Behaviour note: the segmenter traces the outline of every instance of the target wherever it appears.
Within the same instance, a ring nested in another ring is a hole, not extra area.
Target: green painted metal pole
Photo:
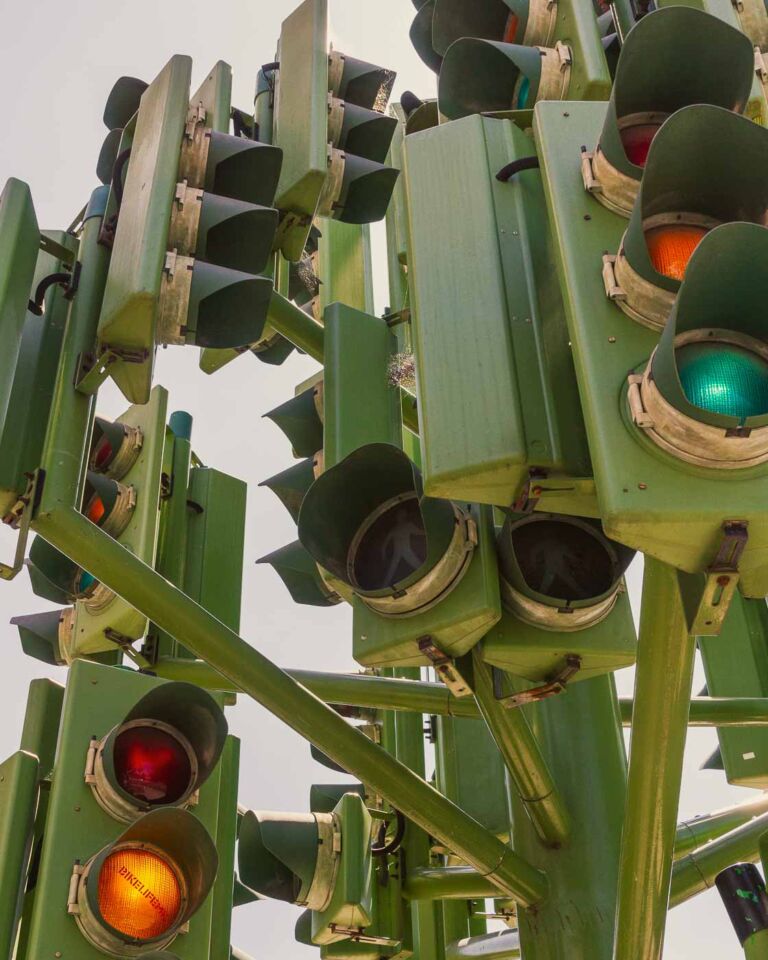
[[[699,727],[761,726],[768,725],[768,698],[729,698],[699,697],[690,699],[688,726]],[[632,725],[633,698],[623,698],[620,702],[623,724]]]
[[[750,936],[743,944],[745,960],[766,960],[768,957],[768,929],[764,929]]]
[[[556,697],[525,708],[533,731],[563,796],[571,818],[571,832],[567,843],[561,848],[545,848],[522,809],[522,805],[514,798],[514,838],[516,850],[548,874],[551,892],[546,901],[532,910],[519,910],[521,951],[526,960],[610,960],[613,947],[617,881],[626,781],[626,758],[613,677],[609,675],[573,683],[566,696]]]
[[[471,867],[457,866],[435,866],[433,867],[420,867],[408,872],[404,888],[404,895],[410,899],[419,900],[462,899],[491,898],[497,895],[494,884]]]
[[[742,862],[756,862],[760,855],[760,838],[768,829],[768,813],[764,813],[713,841],[689,853],[674,864],[670,895],[670,906],[674,907],[713,886],[716,876],[723,870],[735,863]]]
[[[547,878],[397,760],[387,754],[240,637],[73,509],[39,513],[32,524],[39,534],[173,636],[269,710],[441,842],[498,884],[499,888],[523,904],[541,901],[547,893]]]
[[[42,466],[46,477],[40,507],[44,510],[50,505],[79,506],[77,500],[86,463],[86,451],[90,438],[90,423],[96,399],[73,389],[81,358],[93,349],[109,263],[109,254],[106,248],[98,243],[108,188],[103,186],[93,192],[86,212],[77,256],[82,265],[77,293],[72,302],[62,343],[61,357],[52,400],[48,431],[43,451]]]
[[[494,694],[491,666],[483,661],[480,649],[476,646],[472,653],[472,668],[475,699],[498,748],[521,800],[543,842],[551,846],[558,846],[566,842],[569,831],[569,818],[565,805],[523,712],[517,709],[509,710],[504,708]]]
[[[695,648],[695,638],[689,637],[676,570],[652,558],[646,556],[642,598],[627,797],[622,843],[617,912],[615,960],[659,960],[662,952],[670,883]]]
[[[310,316],[275,290],[271,298],[267,314],[267,324],[297,347],[322,364],[324,356],[324,328]]]
[[[38,779],[39,765],[37,757],[19,750],[0,765],[0,872],[0,957],[10,957],[13,953],[21,911],[38,797]]]
[[[676,859],[748,822],[754,818],[768,812],[768,791],[739,804],[699,817],[678,824],[675,846],[675,855]]]
[[[447,944],[445,954],[445,960],[505,960],[520,957],[519,936],[515,930],[504,930],[475,937],[467,938]]]

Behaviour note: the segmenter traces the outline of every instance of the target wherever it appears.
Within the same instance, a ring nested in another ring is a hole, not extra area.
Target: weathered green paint
[[[147,564],[154,565],[159,527],[159,502],[168,392],[159,385],[153,388],[147,404],[131,406],[117,421],[142,430],[143,442],[136,461],[120,479],[121,484],[135,488],[136,503],[129,522],[118,538],[119,542]],[[116,596],[105,607],[93,610],[86,601],[78,600],[75,605],[75,618],[71,646],[71,656],[114,650],[114,644],[105,634],[106,628],[134,641],[144,636],[148,625],[146,617]]]
[[[756,862],[760,856],[760,841],[768,829],[768,813],[763,813],[713,841],[689,853],[674,864],[669,901],[669,906],[674,907],[713,886],[718,873],[735,863],[743,861]]]
[[[540,174],[534,171],[521,172],[505,184],[495,179],[495,174],[511,161],[536,154],[532,140],[510,122],[472,117],[406,137],[404,151],[409,230],[410,277],[419,405],[423,421],[421,441],[426,493],[432,495],[502,505],[512,504],[533,467],[558,474],[589,475],[589,460],[558,285],[550,249]]]
[[[327,0],[306,0],[282,23],[279,47],[280,70],[276,75],[277,87],[274,108],[273,143],[283,149],[284,159],[276,200],[277,207],[285,213],[279,234],[281,250],[286,258],[293,261],[300,259],[327,176],[328,55],[329,49]]]
[[[36,756],[23,751],[18,751],[0,765],[0,862],[2,866],[0,873],[0,957],[12,957],[17,935],[32,841],[35,815],[38,799],[39,762]]]
[[[88,944],[65,909],[74,860],[84,862],[123,833],[125,827],[102,809],[84,779],[85,760],[91,738],[104,736],[122,719],[141,696],[158,686],[162,681],[127,670],[101,666],[78,659],[70,669],[64,701],[55,771],[48,809],[48,825],[44,837],[26,956],[55,956],[55,952],[88,960],[103,956],[101,952]],[[210,927],[210,898],[190,922],[190,933],[174,942],[172,952],[182,960],[205,960],[209,957]],[[221,769],[218,765],[200,792],[200,803],[194,813],[214,836],[218,811],[218,794]]]
[[[374,312],[370,230],[370,225],[347,224],[331,219],[322,219],[317,222],[322,235],[318,243],[317,274],[321,282],[319,293],[319,307],[322,316],[329,305],[338,302],[370,315]]]
[[[25,490],[27,483],[26,473],[33,471],[39,466],[49,417],[55,413],[55,403],[52,399],[57,367],[67,320],[68,304],[60,287],[56,286],[46,291],[44,316],[39,317],[27,312],[17,357],[14,362],[14,377],[8,400],[7,414],[0,428],[0,515],[5,515]],[[36,286],[45,276],[62,270],[62,261],[40,250],[31,285]],[[46,235],[72,252],[78,248],[74,237],[57,231],[46,231]],[[85,274],[82,279],[86,284],[89,278]]]
[[[510,960],[520,956],[519,945],[519,934],[512,930],[504,930],[454,941],[446,946],[445,960]]]
[[[111,257],[108,280],[97,334],[101,347],[145,351],[143,362],[119,361],[110,368],[110,374],[130,402],[144,403],[148,400],[154,363],[156,314],[181,147],[188,107],[192,62],[188,56],[175,55],[143,94],[134,135],[117,231]]]
[[[616,922],[616,942],[614,960],[628,960],[639,955],[650,960],[661,958],[672,869],[672,861],[695,649],[695,639],[689,636],[676,570],[647,556],[644,571],[627,798],[623,828]]]
[[[455,866],[426,866],[409,870],[405,878],[404,895],[413,900],[427,901],[449,899],[487,898],[496,896],[498,889],[488,879],[469,867]]]
[[[556,847],[567,841],[569,829],[569,817],[562,798],[523,711],[518,709],[508,710],[496,699],[491,669],[484,659],[484,641],[472,650],[472,684],[475,700],[488,728],[498,747],[521,802],[544,843]]]
[[[184,645],[204,659],[316,746],[466,860],[497,882],[500,888],[521,902],[532,903],[546,896],[546,878],[422,780],[378,748],[236,634],[75,511],[63,510],[36,516],[34,528],[81,566],[87,564],[92,573],[172,635],[183,638]]]
[[[521,953],[529,960],[610,960],[612,953],[618,867],[625,792],[626,762],[613,678],[605,675],[574,686],[565,694],[524,709],[569,813],[571,827],[568,842],[558,849],[542,846],[530,820],[523,814],[523,805],[513,796],[514,838],[516,848],[548,873],[551,894],[539,908],[521,911],[519,921]]]
[[[224,61],[218,60],[198,89],[194,92],[190,99],[190,105],[195,106],[200,105],[206,111],[205,125],[215,131],[222,133],[229,133],[231,104],[232,76],[231,66]]]
[[[389,308],[393,313],[402,310],[408,302],[408,278],[406,269],[408,260],[407,219],[405,176],[401,175],[398,179],[385,218],[386,228],[389,292]],[[402,170],[404,162],[403,152],[405,133],[405,114],[400,104],[390,104],[389,113],[398,120],[387,159],[387,164]]]
[[[235,872],[235,851],[238,825],[237,806],[240,757],[240,742],[236,737],[229,736],[219,762],[220,772],[215,842],[219,858],[219,868],[211,895],[211,925],[210,960],[228,960],[231,928],[231,917],[233,905]]]
[[[0,335],[4,344],[0,356],[0,431],[4,426],[27,314],[27,301],[35,292],[30,290],[37,260],[40,235],[29,187],[22,181],[12,178],[7,181],[0,196]]]
[[[747,938],[743,945],[745,960],[763,960],[768,954],[768,929],[764,929]]]
[[[733,598],[719,636],[698,638],[709,693],[716,697],[764,697],[768,692],[768,610],[764,599],[747,600],[737,593]],[[768,787],[768,731],[754,728],[719,731],[718,739],[728,782],[758,788]]]
[[[701,846],[726,834],[768,811],[768,791],[739,804],[699,817],[678,824],[675,845],[675,859],[678,859]]]
[[[30,682],[20,746],[21,750],[36,756],[39,762],[39,779],[50,779],[53,771],[56,748],[59,733],[64,687],[54,681],[47,679],[37,679]]]
[[[765,569],[768,534],[765,468],[728,471],[729,497],[723,500],[723,477],[689,466],[655,448],[630,422],[625,411],[626,374],[646,362],[657,343],[657,335],[627,317],[606,298],[601,274],[602,252],[616,250],[627,222],[584,192],[579,163],[581,145],[597,143],[606,109],[600,104],[569,104],[566,112],[557,103],[544,103],[536,107],[535,130],[557,251],[559,269],[601,513],[607,535],[688,572],[702,571],[712,561],[721,539],[723,522],[732,517],[732,504],[739,503],[739,518],[749,522],[750,540],[740,563],[742,589],[752,597],[766,594]]]

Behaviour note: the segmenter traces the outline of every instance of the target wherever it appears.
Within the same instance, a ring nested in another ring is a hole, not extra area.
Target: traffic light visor
[[[116,81],[109,94],[104,108],[103,119],[105,126],[111,131],[118,128],[124,128],[139,109],[141,98],[148,85],[145,81],[133,77],[123,76]]]
[[[419,9],[412,23],[409,34],[412,45],[424,64],[435,73],[439,74],[442,63],[442,56],[438,53],[433,44],[433,17],[435,6],[435,0],[426,0]]]
[[[461,0],[436,0],[432,34],[434,49],[443,56],[456,40],[467,37],[501,41],[507,43],[522,43],[535,44],[547,42],[547,36],[525,37],[529,13],[529,0],[475,0],[471,4]]]
[[[327,831],[331,818],[325,815],[247,811],[240,824],[238,851],[238,868],[241,879],[250,888],[265,896],[291,903],[305,903],[309,894],[319,857],[330,852],[321,850],[324,844],[329,847]],[[321,836],[320,822],[324,826]]]

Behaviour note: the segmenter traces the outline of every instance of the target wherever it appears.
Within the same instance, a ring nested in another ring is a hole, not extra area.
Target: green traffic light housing
[[[473,549],[472,523],[464,511],[452,503],[423,496],[420,471],[399,448],[384,442],[361,446],[319,477],[305,495],[298,521],[300,540],[319,565],[350,587],[372,609],[390,616],[407,615],[428,609],[455,588],[468,568]]]
[[[291,443],[295,458],[311,457],[323,448],[323,382],[319,381],[289,400],[263,415],[273,421],[286,436]]]
[[[146,956],[148,948],[162,950],[174,940],[182,927],[199,909],[212,887],[218,868],[218,856],[213,841],[200,821],[187,811],[179,809],[161,809],[145,814],[128,827],[118,838],[89,859],[78,870],[73,902],[70,909],[83,936],[97,949],[113,957]]]
[[[559,41],[555,47],[531,47],[464,36],[446,50],[439,78],[438,97],[440,113],[453,120],[475,113],[529,109],[539,100],[562,100],[567,98],[571,70],[572,56],[570,48]]]
[[[608,617],[616,602],[625,571],[636,551],[608,539],[603,533],[599,521],[544,513],[533,513],[523,516],[510,513],[499,535],[498,544],[502,599],[506,608],[520,619],[544,629],[567,632],[581,630]]]
[[[667,120],[654,138],[632,213],[617,256],[604,256],[614,274],[611,295],[619,307],[633,319],[658,331],[664,326],[675,301],[689,259],[699,242],[714,226],[731,221],[768,222],[768,183],[764,174],[768,166],[768,130],[726,109],[709,105],[683,107]]]
[[[99,740],[92,741],[86,768],[86,780],[90,785],[99,804],[112,816],[124,822],[132,822],[147,811],[165,806],[187,807],[197,802],[196,794],[215,768],[225,743],[228,727],[222,710],[205,690],[188,683],[172,682],[157,686],[139,700],[118,725]]]
[[[583,166],[585,187],[602,203],[615,212],[627,217],[631,213],[651,145],[665,120],[678,110],[692,104],[710,104],[739,113],[745,112],[751,91],[754,71],[754,56],[751,44],[743,34],[718,18],[693,8],[680,6],[657,10],[642,18],[626,37],[618,61],[613,88],[601,134],[593,154],[584,153]],[[714,136],[709,146],[717,147]]]
[[[31,547],[26,565],[33,591],[38,596],[57,604],[68,604],[91,593],[93,584],[82,577],[84,571],[63,554],[40,537],[36,537]]]
[[[183,139],[178,174],[178,181],[185,181],[191,186],[212,194],[257,205],[268,206],[274,201],[282,163],[282,150],[278,147],[212,130],[198,122],[192,137],[187,136]]]
[[[65,665],[68,661],[66,652],[73,624],[72,608],[13,617],[10,622],[18,628],[22,649],[25,654],[44,663],[55,666]]]
[[[384,164],[338,150],[332,149],[328,177],[323,193],[319,199],[318,215],[335,219],[352,224],[362,224],[380,221],[385,215],[400,171]]]
[[[332,50],[329,56],[328,78],[329,88],[333,96],[348,103],[383,113],[389,100],[396,77],[395,72],[387,68],[381,67]]]
[[[89,470],[86,475],[82,512],[92,522],[114,537],[118,537],[126,528],[136,504],[135,492],[133,488],[120,483],[114,479]]]
[[[768,229],[752,223],[727,223],[715,228],[702,239],[691,258],[678,296],[658,345],[642,373],[629,378],[629,402],[633,421],[649,439],[672,456],[700,466],[733,469],[759,465],[768,461],[768,336],[765,323],[765,305],[768,294],[765,265],[768,254]]]
[[[100,417],[95,417],[89,459],[89,469],[93,472],[119,480],[129,471],[136,461],[142,448],[143,436],[141,429],[119,421],[110,421]]]
[[[268,488],[275,494],[288,511],[294,521],[298,523],[301,506],[308,492],[321,468],[322,456],[305,458],[289,468],[261,482],[259,486]]]
[[[331,97],[329,112],[328,133],[329,141],[336,147],[354,155],[384,164],[397,124],[396,118]]]
[[[530,46],[549,46],[552,40],[558,12],[558,3],[547,0],[475,0],[470,4],[457,0],[435,0],[435,7],[432,31],[434,49],[444,56],[452,44],[462,38],[470,37]]]
[[[342,598],[336,590],[323,579],[323,575],[315,561],[298,540],[278,549],[261,558],[256,562],[270,564],[286,586],[294,602],[304,605],[327,607],[338,604]]]

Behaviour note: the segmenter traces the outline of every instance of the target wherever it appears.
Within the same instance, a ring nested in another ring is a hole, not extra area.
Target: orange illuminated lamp
[[[176,924],[183,900],[182,882],[173,865],[159,853],[147,848],[132,846],[114,849],[105,859],[99,872],[97,897],[99,911],[105,922],[119,933],[131,940],[155,940],[165,934]]]
[[[87,474],[85,489],[83,513],[92,522],[114,537],[119,537],[130,521],[136,502],[135,488],[123,484],[111,478],[89,470]]]
[[[689,260],[698,244],[708,231],[704,226],[685,224],[670,224],[649,229],[645,233],[646,242],[653,267],[658,273],[676,280],[682,280]]]

